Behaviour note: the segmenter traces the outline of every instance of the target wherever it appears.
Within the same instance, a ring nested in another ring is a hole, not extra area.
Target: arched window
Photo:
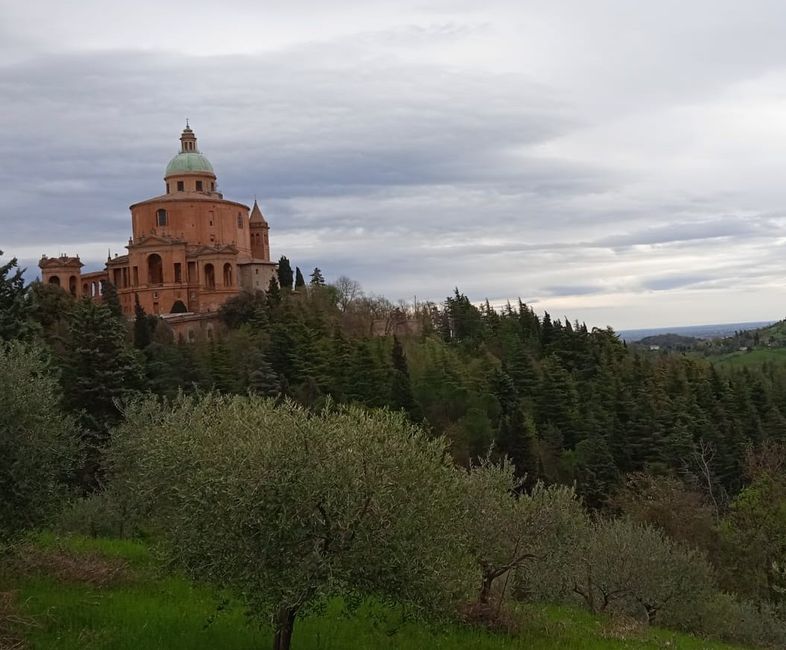
[[[223,283],[226,288],[232,286],[232,265],[229,263],[225,263],[223,269],[223,277],[224,281]]]
[[[206,288],[213,289],[215,288],[215,273],[214,268],[212,264],[209,263],[204,266],[204,272],[205,284]]]
[[[83,295],[88,296],[86,295],[91,295],[91,292],[88,283],[83,283]]]
[[[156,213],[156,222],[157,226],[168,226],[168,217],[166,209],[158,209]]]
[[[77,280],[76,276],[71,275],[69,279],[69,290],[72,295],[75,296],[77,295]]]
[[[53,276],[49,278],[49,283],[59,287],[60,285],[60,280],[58,276]]]
[[[161,257],[157,254],[152,254],[148,256],[147,264],[148,266],[148,284],[153,285],[158,285],[163,284],[163,266]]]

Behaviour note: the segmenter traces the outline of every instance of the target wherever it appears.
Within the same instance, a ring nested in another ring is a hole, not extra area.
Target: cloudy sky
[[[777,319],[786,316],[786,6],[781,0],[663,0],[645,3],[626,0],[371,0],[205,1],[0,0],[0,248],[33,268],[41,254],[79,253],[89,268],[99,268],[108,248],[121,253],[130,231],[129,204],[161,193],[164,166],[177,149],[179,134],[188,116],[226,197],[250,203],[256,194],[270,223],[274,258],[284,254],[306,271],[319,265],[329,279],[343,274],[359,280],[366,291],[398,299],[441,299],[457,285],[474,300],[520,298],[556,315],[617,328]]]

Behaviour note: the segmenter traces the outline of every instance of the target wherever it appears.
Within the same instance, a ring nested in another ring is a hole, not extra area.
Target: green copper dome
[[[198,152],[181,152],[171,159],[166,168],[165,177],[187,173],[207,173],[215,176],[214,171],[212,166],[205,156]]]

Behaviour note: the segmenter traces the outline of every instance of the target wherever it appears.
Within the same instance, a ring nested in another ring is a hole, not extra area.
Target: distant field
[[[706,358],[713,363],[721,365],[742,367],[743,366],[758,366],[765,362],[786,362],[786,348],[763,348],[745,352],[739,351],[726,354],[710,356]]]
[[[758,329],[769,325],[776,321],[759,321],[751,322],[686,326],[677,326],[657,328],[647,328],[627,330],[620,330],[616,333],[624,340],[630,342],[638,341],[646,337],[667,334],[675,334],[705,339],[714,338],[721,338],[732,335],[737,331]]]
[[[236,603],[222,599],[216,591],[167,573],[142,543],[80,538],[61,539],[50,535],[39,536],[17,563],[0,567],[0,644],[25,641],[38,650],[112,649],[117,650],[246,650],[272,646],[270,630],[253,626]],[[372,603],[364,605],[356,614],[349,616],[339,601],[334,601],[322,612],[297,623],[293,644],[294,650],[423,650],[427,649],[488,650],[651,650],[670,648],[682,650],[732,650],[740,647],[710,642],[686,635],[593,616],[584,611],[566,607],[531,605],[519,607],[514,614],[521,628],[514,636],[455,625],[431,626],[403,620],[395,608]],[[2,628],[4,620],[16,620],[10,636]]]

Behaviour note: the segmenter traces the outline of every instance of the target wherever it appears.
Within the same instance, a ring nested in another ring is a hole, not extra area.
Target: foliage
[[[17,258],[11,258],[8,262],[0,265],[0,341],[8,340],[22,337],[29,333],[29,323],[27,315],[28,306],[25,297],[25,288],[23,276],[24,269],[18,268]]]
[[[634,473],[626,477],[624,486],[613,496],[610,502],[611,509],[642,524],[648,524],[659,528],[670,538],[712,554],[717,553],[718,541],[713,510],[702,493],[687,486],[679,480],[669,476],[659,476],[643,473]]]
[[[315,267],[310,276],[310,285],[319,287],[325,285],[325,280],[321,270],[317,267]]]
[[[126,340],[125,325],[117,320],[106,306],[84,299],[75,305],[71,316],[63,357],[63,384],[67,406],[79,413],[84,426],[97,442],[106,437],[108,428],[120,419],[117,403],[142,388],[142,369],[138,359]]]
[[[754,476],[752,481],[732,502],[721,528],[724,564],[727,569],[727,584],[757,602],[786,602],[786,479],[782,467],[776,466],[772,468],[763,468]],[[777,453],[771,448],[773,455]]]
[[[114,316],[119,319],[123,319],[123,314],[116,286],[111,282],[105,279],[102,283],[102,290],[101,295],[102,303],[106,305]],[[182,305],[182,301],[177,301]]]
[[[110,455],[114,487],[138,508],[154,507],[150,512],[170,543],[171,554],[195,575],[238,588],[255,614],[271,619],[276,630],[276,647],[288,648],[296,615],[333,593],[374,594],[436,610],[451,593],[453,581],[464,572],[452,516],[459,504],[456,475],[446,458],[443,440],[427,438],[401,416],[389,412],[369,413],[352,408],[312,415],[289,403],[276,408],[272,402],[256,398],[226,398],[210,395],[199,400],[183,397],[167,407],[149,399],[129,407],[126,421],[116,430]]]
[[[253,292],[249,291],[244,291],[224,303],[219,310],[218,314],[223,323],[231,329],[235,329],[243,325],[264,326],[267,321],[266,309],[267,305],[267,300],[264,292],[258,290]]]
[[[152,333],[151,324],[144,309],[141,305],[139,301],[138,295],[135,294],[135,303],[134,312],[135,316],[133,330],[133,338],[134,346],[138,349],[145,349],[151,343],[152,337]]]
[[[60,390],[55,376],[42,350],[16,342],[0,345],[0,495],[0,538],[7,537],[23,529],[45,524],[67,496],[67,484],[79,459],[78,433],[74,419],[62,412]]]
[[[296,267],[295,278],[295,289],[305,288],[305,280],[299,267]]]
[[[465,502],[465,529],[471,551],[480,569],[481,582],[478,600],[481,604],[489,604],[495,580],[519,569],[527,562],[549,553],[555,547],[565,543],[565,537],[570,536],[585,525],[583,511],[572,490],[561,486],[545,486],[539,483],[529,493],[517,493],[520,484],[509,461],[504,460],[499,464],[484,460],[464,474],[463,491]]]
[[[578,541],[575,559],[567,568],[573,591],[580,596],[591,611],[600,612],[611,609],[641,616],[649,623],[668,619],[673,614],[681,615],[683,608],[688,608],[708,597],[714,590],[713,572],[702,554],[669,539],[660,530],[625,519],[608,520],[601,520],[594,523],[588,533]]]
[[[279,261],[277,267],[277,273],[278,283],[281,289],[289,291],[293,289],[293,280],[294,278],[292,269],[289,261],[286,256],[282,256]]]

